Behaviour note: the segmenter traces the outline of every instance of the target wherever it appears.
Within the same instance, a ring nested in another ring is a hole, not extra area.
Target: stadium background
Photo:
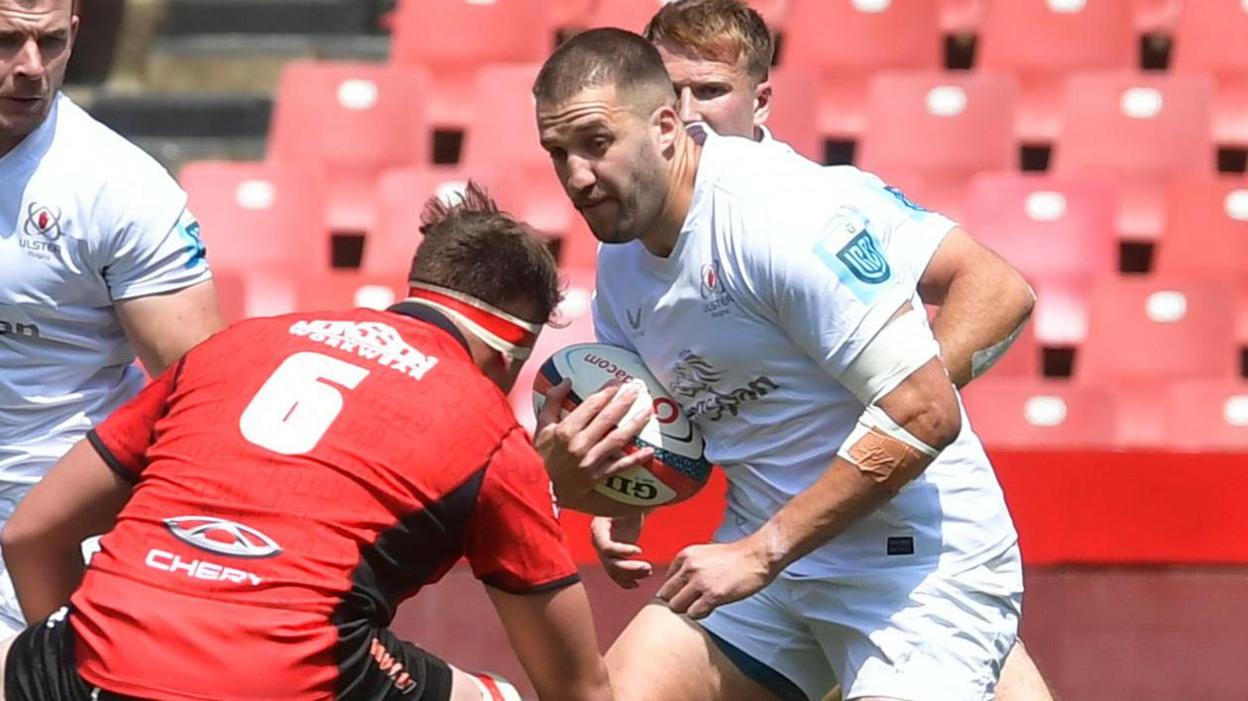
[[[973,424],[990,448],[1020,532],[1029,575],[1023,638],[1062,699],[1248,699],[1248,680],[1237,664],[1248,643],[1248,177],[1248,1],[1213,0],[754,0],[779,34],[773,131],[812,158],[873,169],[923,205],[950,213],[1024,272],[1041,295],[1031,327],[1002,364],[965,393]],[[586,302],[593,277],[593,240],[569,208],[536,141],[528,87],[537,65],[561,35],[606,23],[639,31],[660,0],[403,0],[203,0],[83,0],[83,29],[66,89],[100,119],[143,146],[179,176],[203,225],[225,310],[230,320],[296,309],[385,304],[402,291],[421,201],[472,176],[490,186],[504,206],[548,234],[570,285],[563,329],[548,331],[537,355],[589,336]],[[484,596],[463,570],[401,609],[397,629],[461,665],[523,678]],[[643,545],[659,560],[714,527],[722,485],[716,482],[694,501],[655,514]],[[564,518],[591,590],[605,645],[655,587],[624,593],[601,576],[585,539],[583,518]],[[527,377],[516,392],[517,413],[528,422]]]

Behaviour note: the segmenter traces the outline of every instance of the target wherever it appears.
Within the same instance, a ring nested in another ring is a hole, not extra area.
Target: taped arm
[[[751,537],[761,549],[773,577],[788,565],[843,532],[855,522],[893,497],[906,483],[918,476],[961,431],[960,409],[955,392],[935,352],[935,345],[916,311],[906,303],[862,351],[841,379],[865,404],[864,412],[827,470],[816,482],[791,500]]]
[[[1035,293],[1017,270],[990,249],[977,242],[962,227],[955,227],[942,241],[919,281],[919,293],[924,302],[940,307],[931,323],[933,332],[941,350],[941,357],[954,383],[960,388],[991,368],[1006,352],[1027,323],[1035,303]]]

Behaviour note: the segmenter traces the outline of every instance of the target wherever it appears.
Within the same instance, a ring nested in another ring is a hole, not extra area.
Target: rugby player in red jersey
[[[504,397],[560,296],[554,261],[538,241],[472,185],[458,205],[430,202],[412,268],[410,298],[387,310],[323,311],[247,320],[206,340],[75,446],[21,505],[3,533],[4,558],[10,563],[23,613],[35,624],[9,643],[4,683],[8,699],[62,700],[131,697],[150,699],[407,699],[433,701],[505,698],[481,680],[398,638],[388,628],[398,604],[443,576],[462,555],[489,593],[520,660],[542,699],[611,699],[611,689],[592,626],[589,605],[557,522],[548,473]],[[619,404],[621,417],[632,399],[610,389],[584,405],[589,416]],[[88,534],[108,531],[84,575],[77,543]],[[618,470],[647,455],[619,458]]]

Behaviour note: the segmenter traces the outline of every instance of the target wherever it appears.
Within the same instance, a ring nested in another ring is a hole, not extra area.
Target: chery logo
[[[271,557],[281,553],[281,548],[268,536],[253,528],[234,522],[218,518],[203,516],[182,516],[163,520],[165,524],[175,537],[193,546],[207,551],[230,556],[248,558],[262,558]]]

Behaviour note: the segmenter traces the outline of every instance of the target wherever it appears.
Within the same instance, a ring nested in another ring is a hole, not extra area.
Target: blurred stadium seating
[[[1248,185],[1214,151],[1248,147],[1248,60],[1243,49],[1248,9],[1233,0],[1182,3],[1177,0],[760,0],[757,5],[782,41],[774,76],[773,132],[809,156],[822,157],[825,138],[857,141],[856,163],[898,184],[927,206],[949,213],[1023,271],[1040,295],[1032,328],[989,379],[1061,387],[1049,353],[1071,348],[1079,388],[1129,404],[1142,382],[1160,382],[1143,401],[1168,408],[1179,394],[1165,378],[1181,367],[1225,381],[1248,370]],[[233,317],[353,298],[353,290],[392,277],[402,285],[426,196],[452,193],[471,177],[488,186],[503,206],[548,236],[561,262],[586,289],[592,281],[594,242],[559,186],[536,142],[529,87],[538,63],[562,36],[602,23],[641,29],[661,0],[280,0],[130,0],[123,16],[101,4],[96,45],[122,35],[136,38],[103,65],[114,67],[108,81],[83,68],[74,96],[178,171],[203,226]],[[1194,281],[1184,322],[1162,326],[1148,320],[1146,298],[1172,280]],[[1138,72],[1150,43],[1173,41],[1171,70]],[[1019,146],[1052,142],[1051,173],[1036,173]],[[333,232],[362,234],[363,250],[356,258],[338,256]],[[971,72],[949,70],[957,42],[976,48]],[[462,133],[459,146],[437,155],[438,134]],[[333,270],[333,279],[314,294],[302,283]],[[1134,268],[1125,258],[1133,241],[1144,245]],[[991,401],[994,382],[986,382],[976,402]],[[589,332],[575,323],[551,339]],[[1161,410],[1139,420],[1158,426]],[[1205,296],[1216,287],[1220,310]]]
[[[1248,54],[1248,4],[1237,0],[753,0],[780,39],[770,128],[807,157],[847,160],[877,172],[926,206],[953,214],[977,237],[1019,268],[1039,293],[1033,321],[1000,364],[963,393],[971,424],[991,450],[1030,563],[1248,563],[1242,537],[1248,444]],[[470,177],[486,185],[505,208],[548,236],[569,286],[559,323],[546,330],[511,399],[518,417],[531,427],[531,379],[549,351],[593,338],[589,307],[597,244],[561,189],[537,143],[529,87],[538,65],[561,37],[601,23],[641,30],[659,0],[90,0],[68,90],[77,101],[177,172],[201,221],[227,319],[347,305],[383,306],[402,295],[425,200],[453,195]],[[1031,617],[1025,637],[1061,681],[1064,698],[1248,698],[1233,664],[1201,667],[1138,664],[1115,686],[1101,685],[1100,667],[1083,659],[1089,640],[1070,616]],[[712,530],[723,485],[656,520],[659,557],[676,552],[675,526]],[[1044,610],[1061,612],[1098,598],[1074,587],[1064,570],[1048,586],[1068,597]],[[1100,640],[1117,655],[1124,620],[1106,603]],[[361,237],[359,256],[336,255],[335,232]],[[1149,644],[1177,626],[1176,617],[1148,630]],[[1173,604],[1167,587],[1163,604],[1139,604],[1133,616]],[[572,538],[579,559],[593,560],[588,543]],[[1183,640],[1204,639],[1213,622]],[[1183,659],[1191,644],[1164,657]]]
[[[1182,3],[1177,0],[760,0],[757,5],[782,41],[773,77],[772,132],[810,157],[823,157],[825,138],[856,142],[856,163],[899,185],[923,205],[949,213],[1020,269],[1040,294],[1032,326],[972,402],[1012,401],[1005,385],[1048,387],[1058,397],[1067,373],[1051,353],[1073,353],[1073,396],[1097,395],[1097,406],[1148,404],[1168,408],[1178,395],[1167,376],[1216,375],[1219,383],[1248,371],[1248,183],[1214,152],[1248,147],[1248,54],[1242,50],[1248,9],[1233,0]],[[109,81],[84,68],[74,94],[91,109],[177,170],[201,219],[232,317],[342,300],[389,277],[403,284],[426,197],[453,193],[471,177],[489,187],[503,207],[547,235],[561,263],[585,289],[591,287],[595,245],[582,220],[568,202],[536,141],[529,88],[539,62],[561,37],[601,23],[640,29],[662,0],[280,0],[130,0],[123,16],[101,4],[97,44],[123,34],[137,38],[114,56]],[[1194,281],[1184,322],[1162,326],[1148,320],[1147,297],[1172,280]],[[1171,45],[1171,70],[1138,71],[1151,44]],[[1021,172],[1039,168],[1020,146],[1052,143],[1049,173]],[[335,232],[362,235],[362,251],[342,257]],[[959,45],[975,48],[971,71],[949,70]],[[543,343],[588,337],[587,327],[575,322]],[[1168,420],[1160,409],[1139,416],[1142,434]],[[460,134],[454,148],[438,150],[443,133]],[[304,284],[332,270],[333,285]],[[1210,286],[1226,297],[1217,305],[1205,297]],[[990,443],[1002,433],[986,423]]]

